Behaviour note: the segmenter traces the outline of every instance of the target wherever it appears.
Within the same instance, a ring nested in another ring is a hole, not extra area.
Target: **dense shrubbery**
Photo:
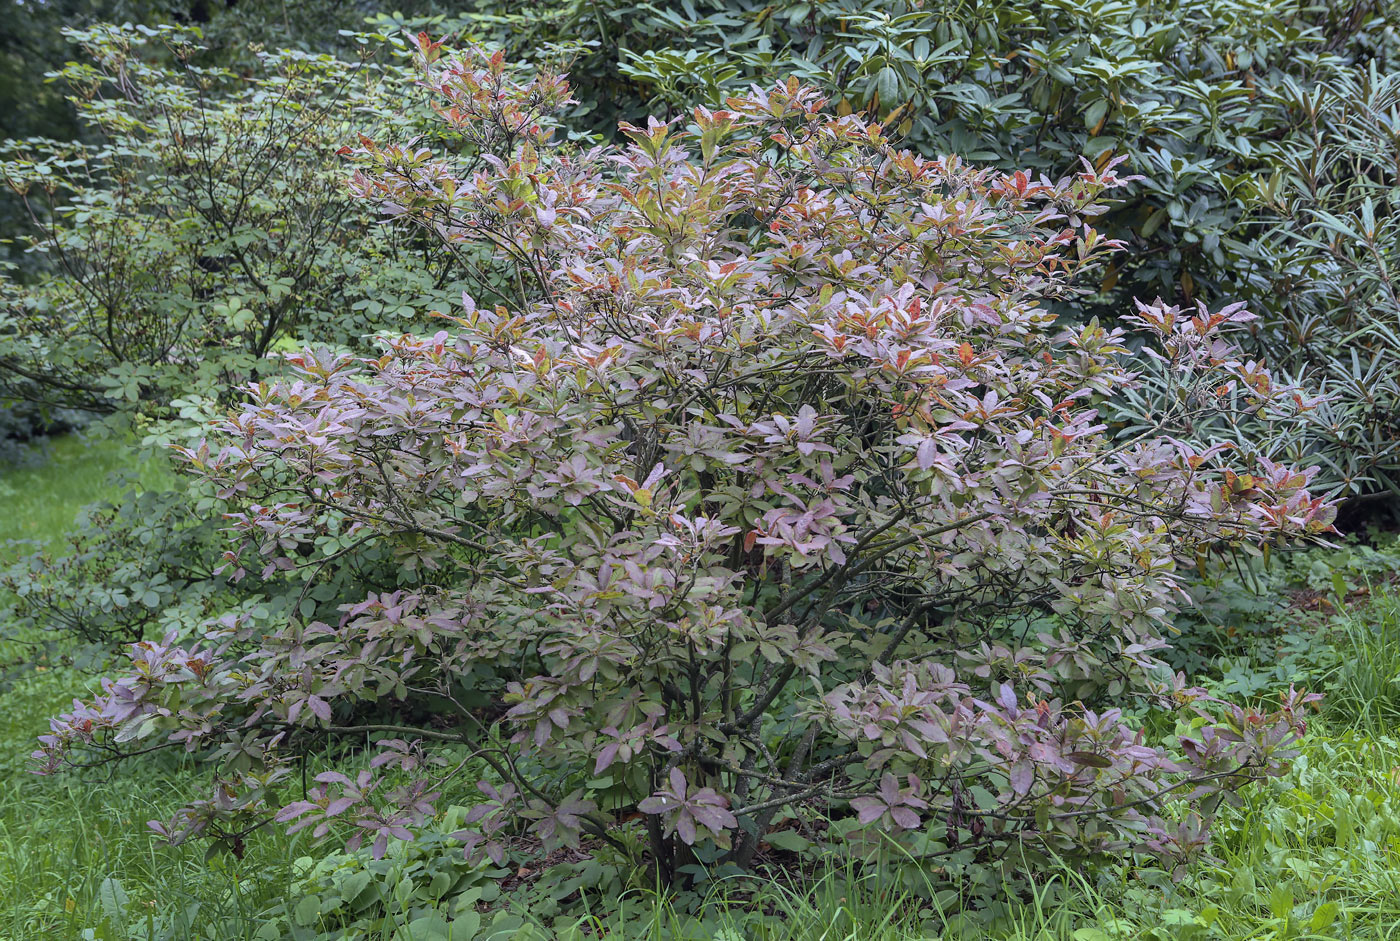
[[[312,341],[363,350],[376,328],[408,329],[461,295],[458,261],[424,253],[411,236],[381,227],[346,191],[340,149],[362,128],[407,137],[429,112],[403,95],[407,73],[384,37],[360,36],[366,54],[357,62],[301,52],[257,52],[254,65],[239,71],[198,63],[207,55],[197,31],[101,26],[69,34],[87,57],[61,73],[90,136],[70,143],[35,138],[6,143],[0,171],[24,210],[23,240],[33,261],[0,283],[0,397],[15,437],[25,437],[78,411],[159,442],[177,439],[238,398],[237,386],[280,367],[267,353],[280,345]],[[234,586],[218,574],[223,548],[216,535],[221,504],[199,489],[176,485],[169,492],[137,494],[87,514],[69,547],[25,555],[0,576],[11,631],[33,627],[53,639],[73,638],[110,650],[113,643],[196,630],[206,619],[236,610],[269,619],[289,605],[333,605],[345,600],[329,582],[308,593],[272,581]],[[334,582],[363,596],[366,571],[336,570]]]
[[[1360,206],[1367,185],[1382,219],[1388,206],[1395,147],[1385,89],[1371,89],[1370,67],[1384,75],[1395,61],[1399,23],[1392,4],[1265,3],[1254,0],[1168,0],[1156,3],[1026,3],[1016,0],[975,3],[714,0],[666,8],[614,1],[553,7],[555,14],[500,37],[525,51],[566,36],[594,43],[571,73],[587,114],[607,118],[647,104],[683,114],[694,102],[716,107],[724,95],[778,72],[841,90],[841,107],[877,112],[917,150],[1058,175],[1074,170],[1082,156],[1101,162],[1120,155],[1141,181],[1115,198],[1096,225],[1131,248],[1105,268],[1097,297],[1079,299],[1073,313],[1117,317],[1134,297],[1222,305],[1242,300],[1264,318],[1251,328],[1251,347],[1334,397],[1327,411],[1281,435],[1254,427],[1248,434],[1288,460],[1325,463],[1324,479],[1351,494],[1382,490],[1397,478],[1393,394],[1384,367],[1389,348],[1370,323],[1394,330],[1384,297],[1363,286],[1397,242],[1383,225],[1368,245]],[[1202,441],[1228,440],[1236,430],[1217,424],[1198,431]],[[1364,329],[1370,342],[1356,350],[1355,333]],[[1370,184],[1351,185],[1353,172]]]
[[[1316,84],[1287,81],[1269,92],[1289,120],[1290,129],[1271,161],[1277,169],[1267,188],[1266,216],[1274,223],[1258,244],[1273,272],[1275,330],[1265,336],[1269,357],[1315,376],[1318,389],[1328,397],[1315,425],[1328,445],[1317,456],[1330,465],[1330,474],[1354,487],[1364,475],[1395,492],[1400,485],[1400,386],[1393,368],[1400,354],[1400,302],[1393,279],[1400,253],[1400,188],[1400,127],[1395,120],[1400,101],[1400,78],[1371,62]]]
[[[1106,268],[1096,296],[1079,298],[1069,313],[1117,316],[1134,296],[1219,306],[1244,299],[1261,318],[1242,342],[1332,398],[1301,427],[1246,430],[1278,459],[1324,463],[1324,480],[1354,493],[1383,489],[1396,468],[1393,389],[1384,369],[1395,332],[1383,282],[1395,241],[1387,219],[1393,165],[1386,69],[1395,56],[1396,24],[1387,5],[1258,4],[1249,0],[1174,0],[1151,10],[1113,1],[1090,6],[999,3],[936,6],[915,2],[877,10],[843,0],[770,5],[719,0],[663,10],[630,3],[543,3],[531,13],[500,16],[489,4],[446,21],[446,28],[496,39],[528,57],[566,60],[580,102],[568,114],[569,129],[612,132],[617,118],[651,104],[684,111],[694,102],[710,105],[754,78],[780,72],[843,90],[842,106],[892,115],[891,130],[928,155],[947,152],[1009,168],[1071,173],[1082,155],[1100,161],[1119,154],[1142,180],[1115,196],[1097,227],[1131,247]],[[96,250],[117,231],[98,214],[65,226],[41,211],[43,226],[65,229],[79,282],[97,288],[97,313],[73,314],[80,297],[7,299],[10,323],[59,340],[15,342],[1,358],[14,396],[17,366],[62,379],[65,400],[110,407],[112,395],[150,394],[152,363],[194,299],[251,305],[224,310],[240,327],[209,321],[180,327],[182,337],[220,336],[277,320],[276,306],[321,313],[316,329],[301,331],[320,341],[359,336],[381,319],[347,327],[338,311],[434,307],[438,271],[420,273],[404,246],[346,246],[335,219],[324,233],[313,224],[323,209],[344,209],[324,192],[334,172],[305,189],[291,180],[326,167],[324,155],[224,151],[219,135],[299,131],[270,94],[276,88],[318,99],[304,123],[339,141],[352,129],[344,108],[323,114],[330,102],[385,111],[369,90],[383,70],[279,54],[263,57],[267,78],[259,92],[233,94],[195,112],[220,115],[208,135],[146,167],[143,187],[115,193],[63,162],[40,160],[46,175],[147,224],[166,180],[227,156],[235,167],[270,159],[273,178],[287,177],[303,226],[290,225],[266,245],[289,248],[285,264],[250,278],[224,268],[227,252],[208,254],[158,226],[122,256],[103,261]],[[118,95],[106,109],[138,120],[114,135],[110,122],[97,130],[121,144],[117,166],[148,160],[162,132],[149,126],[159,107],[122,105]],[[118,342],[97,327],[124,293],[155,288],[173,308],[145,305],[146,324],[128,315],[133,339]],[[268,232],[266,214],[178,213],[223,240]],[[208,59],[186,43],[135,70],[166,90],[190,94],[191,69],[172,68],[181,56]],[[224,57],[249,58],[233,41],[256,9],[216,12]],[[103,69],[120,68],[125,54],[106,37],[96,52]],[[1203,442],[1234,437],[1237,430],[1217,423],[1195,431]],[[350,261],[352,290],[319,282]],[[111,157],[89,153],[81,170],[104,172]],[[308,32],[278,17],[274,34]],[[197,380],[225,387],[236,375],[210,375]],[[95,107],[79,104],[86,121],[103,124]],[[12,162],[11,173],[22,182],[32,168]],[[242,346],[264,347],[261,330]],[[318,289],[303,297],[312,269]],[[1139,405],[1119,418],[1143,419]],[[94,364],[103,386],[94,400]],[[147,283],[123,278],[134,268]]]
[[[0,30],[0,139],[38,137],[65,139],[84,137],[84,128],[61,85],[48,82],[46,73],[59,71],[70,58],[70,47],[61,31],[66,28],[84,30],[105,23],[169,24],[201,32],[213,48],[200,55],[203,60],[241,69],[255,62],[258,48],[287,48],[314,52],[344,51],[355,44],[339,32],[361,29],[373,5],[339,0],[300,0],[295,4],[276,0],[47,0],[41,3],[17,3],[8,8],[4,28]],[[395,4],[395,9],[412,15],[425,13],[436,4],[411,0]]]
[[[219,396],[268,367],[267,351],[288,338],[354,345],[382,323],[397,329],[456,294],[450,259],[426,261],[411,243],[371,223],[349,200],[336,152],[360,128],[407,127],[414,108],[388,104],[379,87],[403,73],[392,61],[349,63],[327,56],[286,52],[261,54],[254,78],[193,64],[199,48],[194,35],[176,30],[96,27],[73,36],[90,58],[63,71],[80,113],[98,139],[91,143],[32,139],[6,144],[0,174],[23,204],[30,231],[25,242],[49,264],[35,275],[6,285],[0,319],[0,396],[105,413],[118,409],[162,416],[171,408]]]
[[[253,387],[243,413],[220,424],[222,442],[185,453],[234,507],[239,573],[321,568],[375,545],[422,581],[413,589],[371,594],[331,624],[307,616],[271,626],[234,620],[197,642],[135,645],[132,673],[56,722],[39,756],[53,770],[79,750],[114,755],[167,742],[230,762],[216,795],[159,827],[175,840],[206,832],[235,842],[273,813],[324,834],[344,824],[379,853],[432,814],[444,780],[414,740],[467,743],[494,772],[459,838],[498,861],[522,848],[606,843],[626,852],[643,834],[650,864],[667,884],[712,865],[748,866],[765,835],[785,817],[818,843],[861,838],[958,865],[1127,848],[1185,862],[1206,842],[1199,808],[1280,767],[1308,699],[1295,693],[1268,714],[1211,701],[1153,658],[1183,571],[1210,553],[1328,529],[1332,509],[1306,492],[1306,475],[1224,446],[1197,452],[1170,432],[1115,441],[1098,419],[1102,405],[1133,382],[1121,333],[1097,326],[1063,328],[1042,303],[1072,296],[1077,280],[1116,247],[1091,227],[1101,195],[1125,184],[1109,166],[1053,181],[900,152],[874,123],[826,114],[816,93],[793,82],[675,121],[623,126],[632,143],[621,151],[555,146],[547,114],[566,100],[566,84],[550,74],[517,84],[497,56],[445,64],[420,40],[445,122],[475,147],[472,159],[364,139],[354,186],[361,196],[437,235],[450,252],[488,245],[518,291],[509,304],[465,307],[440,334],[392,340],[378,359],[310,352],[291,359],[297,376]],[[1155,304],[1130,316],[1164,351],[1189,407],[1163,422],[1229,409],[1295,409],[1300,401],[1221,336],[1248,315]],[[293,755],[320,736],[376,733],[397,789],[372,772],[322,774],[306,799],[287,801]],[[1158,748],[1120,710],[1131,702],[1189,723]]]

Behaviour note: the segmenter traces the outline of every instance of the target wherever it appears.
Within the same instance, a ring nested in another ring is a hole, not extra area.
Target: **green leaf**
[[[1089,106],[1085,113],[1085,125],[1091,132],[1096,130],[1107,113],[1109,102],[1105,99],[1100,99]]]
[[[360,900],[360,895],[370,888],[373,874],[364,870],[359,870],[346,877],[339,887],[346,902],[354,907]],[[371,897],[377,897],[377,893],[371,893]]]
[[[481,923],[481,916],[476,910],[468,910],[457,914],[451,923],[453,939],[474,939],[479,932]]]
[[[769,845],[778,849],[791,852],[802,852],[812,845],[810,841],[793,830],[782,830],[769,833],[764,839]]]
[[[467,938],[474,936],[475,931],[469,932],[458,929],[450,925],[441,913],[433,912],[415,919],[402,927],[393,935],[394,941],[449,941],[450,937]]]
[[[99,901],[105,918],[113,922],[119,922],[124,919],[126,907],[128,903],[128,896],[119,880],[114,877],[109,876],[100,883],[98,893]]]
[[[312,894],[304,897],[298,902],[293,911],[293,919],[297,924],[305,927],[313,924],[318,920],[320,913],[320,897]]]
[[[890,109],[894,104],[897,98],[899,85],[897,72],[891,67],[887,66],[880,70],[877,77],[877,87],[880,97],[881,107],[886,110]]]
[[[1314,932],[1320,931],[1329,927],[1336,921],[1339,911],[1338,902],[1326,902],[1319,906],[1314,912],[1309,922],[1309,929]]]

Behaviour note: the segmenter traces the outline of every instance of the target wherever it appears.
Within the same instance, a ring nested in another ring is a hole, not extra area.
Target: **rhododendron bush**
[[[513,274],[515,296],[465,298],[436,335],[391,338],[377,360],[308,352],[292,359],[298,378],[250,388],[248,404],[186,458],[234,504],[231,567],[317,573],[369,544],[394,548],[406,580],[345,609],[338,623],[226,621],[194,644],[135,644],[132,670],[55,722],[38,755],[46,768],[173,744],[220,760],[216,796],[156,826],[177,840],[200,832],[235,839],[273,816],[382,850],[438,813],[468,768],[486,771],[462,843],[498,861],[535,848],[621,846],[670,881],[696,864],[752,864],[774,830],[900,846],[917,858],[990,859],[1131,849],[1183,861],[1203,846],[1209,811],[1245,783],[1280,770],[1310,697],[1290,691],[1273,712],[1226,706],[1170,674],[1154,656],[1183,579],[1216,557],[1330,529],[1331,507],[1307,491],[1309,475],[1253,455],[1246,442],[1195,452],[1172,432],[1218,409],[1291,410],[1307,405],[1236,354],[1224,333],[1248,314],[1142,303],[1131,318],[1175,378],[1156,427],[1129,435],[1102,423],[1099,408],[1135,382],[1128,337],[1095,324],[1066,331],[1042,304],[1074,297],[1078,276],[1116,249],[1090,225],[1122,180],[1109,161],[1058,182],[911,155],[860,115],[834,116],[814,91],[788,82],[676,120],[624,126],[627,147],[586,150],[555,142],[548,112],[568,99],[561,77],[515,79],[497,55],[449,58],[423,39],[424,79],[441,99],[441,117],[484,154],[474,161],[364,139],[352,150],[354,191],[402,224],[425,227],[452,253],[488,245]],[[331,736],[378,739],[372,770],[302,779],[296,759]]]

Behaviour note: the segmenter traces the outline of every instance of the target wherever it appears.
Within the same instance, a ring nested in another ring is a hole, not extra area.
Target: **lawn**
[[[76,513],[86,504],[114,497],[121,491],[108,480],[114,472],[122,471],[150,477],[157,471],[153,461],[139,462],[125,446],[111,441],[74,434],[60,437],[35,448],[31,458],[16,466],[0,465],[0,540],[35,540],[47,543],[59,538],[72,526]]]

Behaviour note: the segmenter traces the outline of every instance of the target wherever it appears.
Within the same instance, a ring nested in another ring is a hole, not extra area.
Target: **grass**
[[[82,938],[84,928],[95,928],[113,920],[132,921],[135,929],[148,911],[152,918],[199,903],[227,907],[247,898],[251,873],[265,873],[269,878],[256,886],[259,894],[272,890],[272,876],[286,867],[289,840],[275,836],[255,843],[248,858],[236,867],[207,863],[198,844],[169,848],[150,836],[144,821],[167,815],[183,797],[197,797],[203,774],[176,761],[147,761],[113,777],[101,773],[43,778],[30,774],[24,759],[45,719],[64,704],[82,677],[56,669],[41,672],[7,691],[0,734],[0,940]],[[115,896],[128,897],[122,919],[114,919]],[[135,937],[157,936],[137,931]]]
[[[198,894],[213,898],[229,897],[239,874],[206,865],[201,851],[163,847],[144,833],[144,821],[165,814],[182,795],[192,795],[202,775],[168,760],[145,762],[133,775],[42,778],[29,772],[28,755],[50,716],[62,710],[93,678],[68,668],[38,662],[30,674],[3,691],[0,713],[0,939],[83,938],[85,929],[104,923],[104,907],[111,908],[118,893],[134,896],[135,908],[163,906]],[[70,527],[83,505],[119,496],[123,485],[112,476],[121,471],[149,484],[163,473],[155,461],[142,461],[122,442],[72,435],[49,442],[45,460],[0,469],[0,564],[12,557],[4,542],[15,538],[54,545]],[[269,872],[281,845],[265,840],[266,859],[249,860]]]
[[[1338,648],[1347,652],[1330,678],[1328,704],[1331,711],[1376,734],[1400,729],[1400,596],[1385,590],[1376,595],[1363,611],[1349,610],[1334,620]]]
[[[61,537],[73,524],[76,513],[86,504],[116,497],[121,490],[108,479],[116,471],[133,472],[147,481],[160,472],[154,462],[139,462],[122,443],[74,434],[58,438],[44,445],[45,459],[13,467],[0,466],[0,562],[5,560],[4,541],[16,539],[50,542]]]
[[[1249,791],[1243,808],[1223,810],[1216,823],[1216,862],[1196,864],[1179,884],[1160,871],[1108,865],[1089,870],[1066,867],[987,921],[960,924],[954,912],[943,918],[905,884],[847,865],[798,888],[770,883],[742,902],[722,883],[700,910],[648,892],[625,893],[604,912],[554,921],[523,912],[525,927],[492,936],[493,941],[595,938],[602,934],[660,941],[901,941],[974,938],[990,941],[1192,941],[1197,938],[1224,941],[1386,941],[1400,933],[1400,597],[1378,591],[1371,603],[1332,619],[1328,709],[1287,776]],[[148,833],[144,821],[166,815],[185,798],[199,796],[206,775],[177,758],[154,758],[124,767],[118,776],[101,771],[43,779],[28,773],[27,755],[50,717],[92,678],[71,669],[39,662],[0,696],[0,941],[145,939],[249,941],[259,936],[259,910],[294,892],[295,859],[330,851],[270,828],[249,842],[245,859],[206,855],[202,844],[168,847]],[[0,470],[0,537],[53,541],[67,529],[82,504],[117,494],[107,477],[117,470],[157,473],[118,444],[71,437],[54,442],[47,466]],[[368,941],[425,941],[393,927],[360,935]]]

